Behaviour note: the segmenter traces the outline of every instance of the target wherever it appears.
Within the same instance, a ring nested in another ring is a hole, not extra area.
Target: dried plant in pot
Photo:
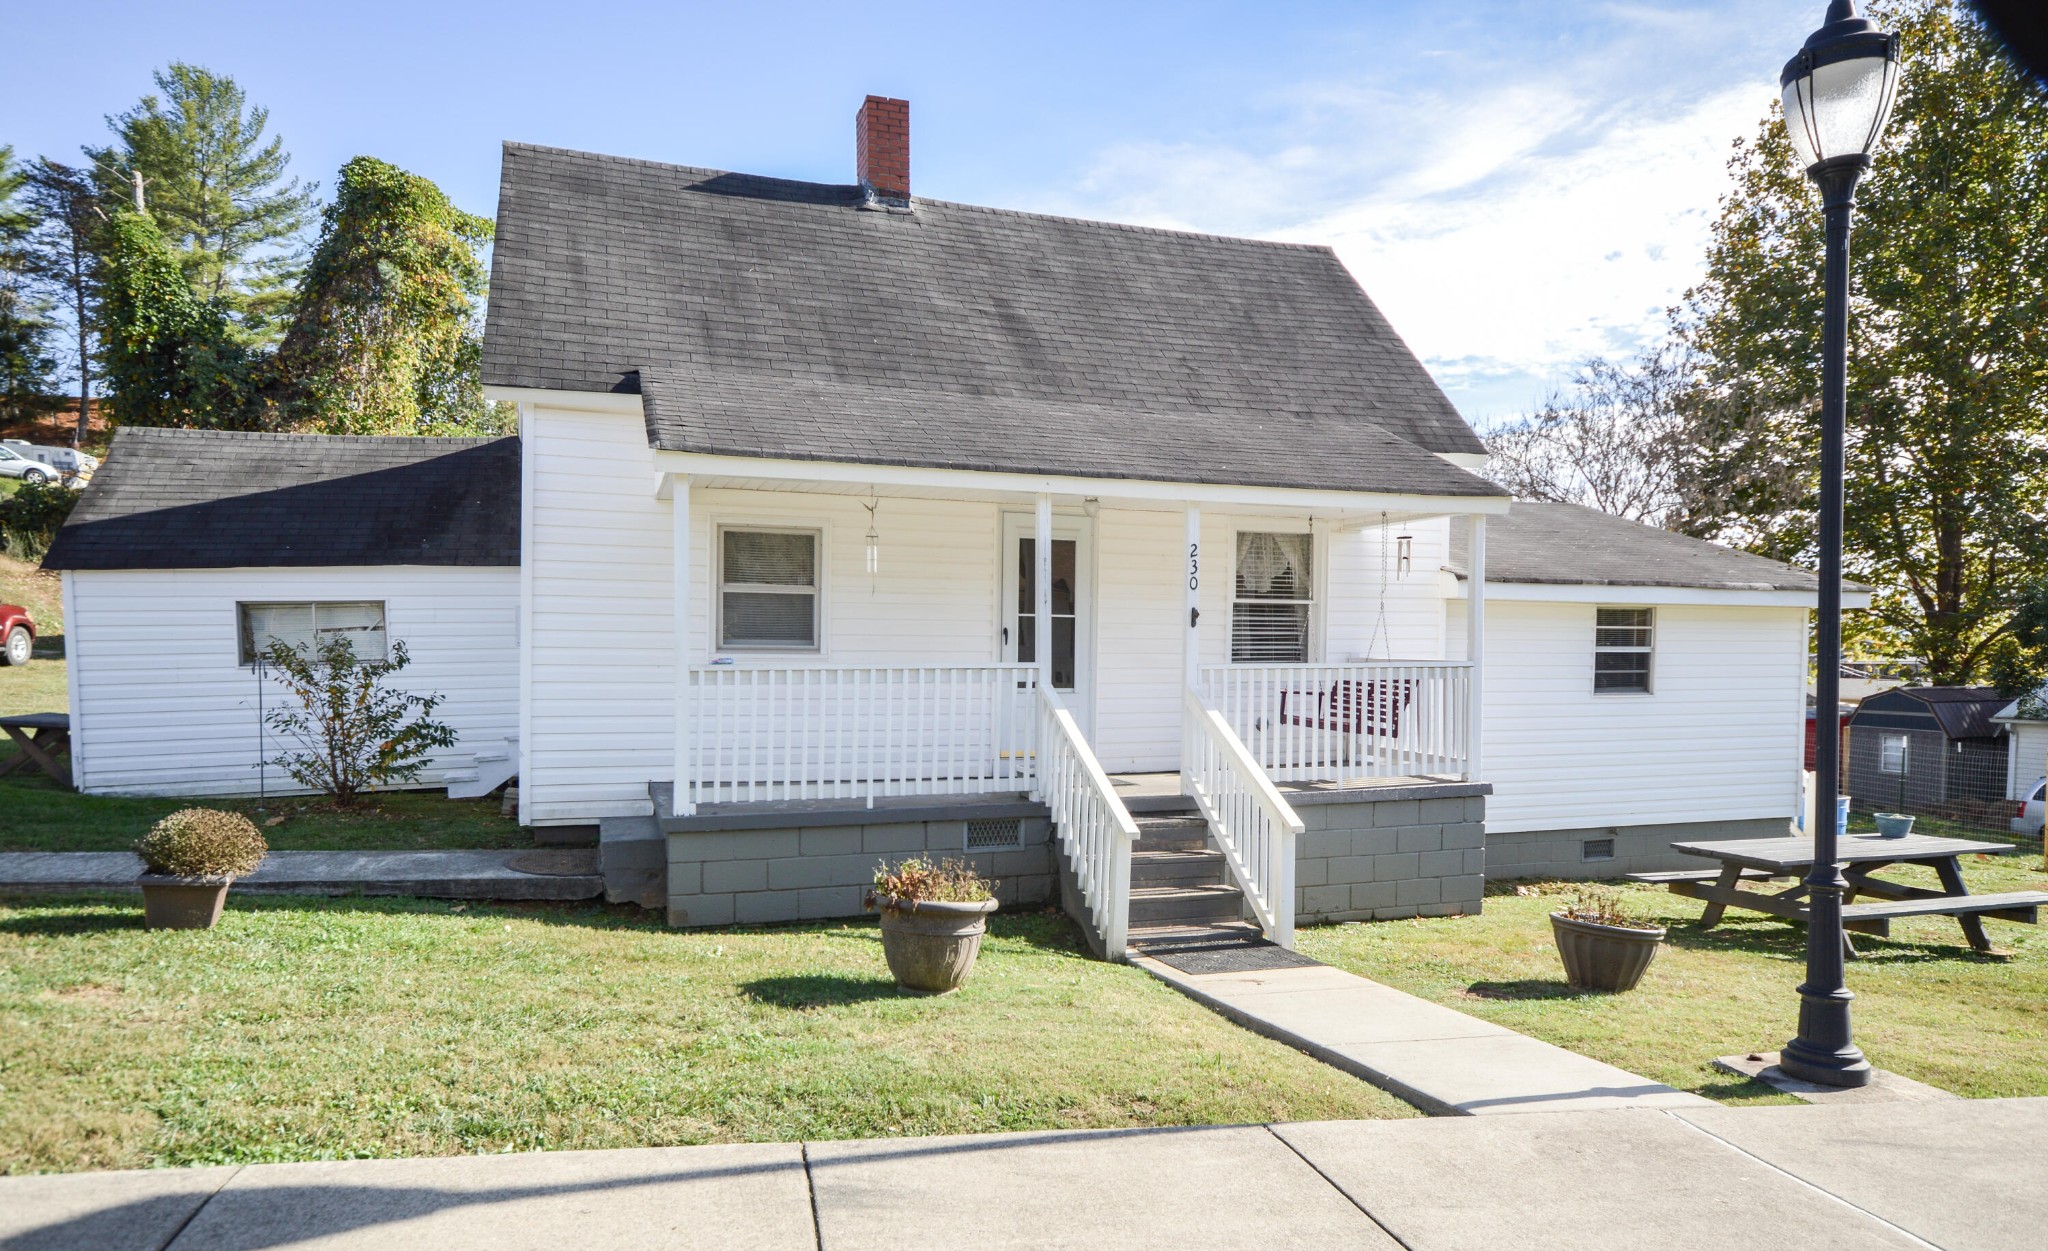
[[[1568,984],[1577,989],[1619,992],[1634,989],[1650,966],[1667,930],[1635,913],[1620,892],[1608,887],[1579,887],[1565,907],[1550,914],[1554,940],[1564,966]]]
[[[929,993],[950,992],[963,984],[976,961],[989,914],[998,907],[991,882],[962,860],[949,859],[936,863],[920,857],[878,867],[865,905],[880,914],[880,928],[886,961],[900,988]]]
[[[220,917],[231,881],[254,871],[264,859],[269,847],[251,820],[237,813],[200,808],[175,811],[158,822],[134,846],[146,869],[137,879],[144,896],[146,926],[152,929],[209,929]]]

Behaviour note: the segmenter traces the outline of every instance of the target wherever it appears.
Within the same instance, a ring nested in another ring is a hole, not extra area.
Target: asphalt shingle
[[[1750,591],[1762,590],[1817,591],[1820,582],[1814,572],[1572,504],[1516,501],[1506,515],[1489,518],[1486,529],[1487,582],[1566,585],[1661,586]],[[1469,525],[1463,517],[1452,517],[1450,565],[1463,577],[1469,562]],[[1866,589],[1850,582],[1845,588]]]

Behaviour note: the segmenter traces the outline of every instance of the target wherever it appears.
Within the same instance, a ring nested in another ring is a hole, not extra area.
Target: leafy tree
[[[299,745],[270,760],[304,786],[330,794],[339,806],[351,806],[366,789],[418,780],[433,750],[454,746],[457,731],[431,718],[444,696],[415,694],[389,688],[387,680],[410,663],[405,643],[394,640],[387,660],[373,661],[357,657],[348,639],[336,637],[311,650],[274,640],[262,655],[296,701],[268,713],[267,724]]]
[[[280,137],[265,138],[268,110],[251,104],[232,78],[187,63],[175,62],[153,76],[159,94],[146,95],[135,108],[106,120],[117,139],[113,146],[89,150],[107,210],[147,208],[166,237],[196,295],[225,305],[238,340],[248,347],[276,342],[289,304],[298,258],[293,241],[310,221],[317,188],[286,177],[289,161]]]
[[[1678,469],[1684,444],[1682,418],[1675,399],[1687,375],[1678,354],[1668,346],[1629,366],[1594,357],[1581,364],[1570,390],[1553,393],[1535,413],[1487,432],[1488,476],[1521,499],[1575,503],[1648,524],[1660,524],[1680,506]]]
[[[485,404],[480,386],[481,306],[488,274],[478,252],[492,237],[491,221],[456,209],[433,182],[373,158],[357,157],[343,167],[305,278],[292,324],[276,360],[286,414],[293,425],[339,433],[415,434],[502,430],[508,419],[503,407]]]
[[[186,281],[175,253],[148,214],[121,209],[112,216],[106,231],[102,309],[106,385],[113,422],[122,425],[243,428],[253,423],[250,358],[231,332],[228,315],[221,302],[201,298]]]
[[[78,383],[78,419],[72,439],[73,447],[82,446],[89,434],[90,406],[97,335],[98,293],[95,272],[94,235],[107,221],[96,205],[96,190],[87,172],[42,158],[27,171],[27,200],[40,218],[32,239],[31,259],[37,276],[46,288],[58,294],[70,307]]]
[[[29,175],[15,162],[11,146],[0,145],[0,420],[12,420],[46,411],[56,364],[47,347],[55,328],[49,319],[49,306],[34,287],[35,260],[30,241],[37,218],[23,195]]]
[[[1904,72],[1892,123],[1861,192],[1854,247],[1845,565],[1849,576],[1877,587],[1872,611],[1855,624],[1865,644],[1921,658],[1934,682],[1965,682],[1981,674],[1994,643],[2013,629],[2012,589],[2048,575],[2048,130],[2048,101],[2010,65],[1987,31],[1951,0],[1893,0],[1873,6],[1903,37]],[[1818,196],[1797,166],[1774,112],[1729,161],[1735,183],[1714,226],[1706,279],[1686,296],[1676,327],[1700,367],[1683,400],[1689,418],[1686,494],[1712,503],[1682,520],[1686,528],[1789,560],[1814,561],[1823,250]]]

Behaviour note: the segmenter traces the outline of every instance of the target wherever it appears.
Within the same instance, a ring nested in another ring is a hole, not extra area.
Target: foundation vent
[[[1021,819],[1015,818],[1001,819],[987,818],[966,821],[964,849],[969,851],[1014,848],[1022,845]]]
[[[1615,858],[1615,839],[1611,838],[1590,839],[1582,841],[1582,860],[1587,861],[1611,860]]]

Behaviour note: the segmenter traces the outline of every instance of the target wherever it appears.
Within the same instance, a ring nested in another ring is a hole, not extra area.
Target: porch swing
[[[1279,717],[1282,724],[1336,733],[1345,740],[1347,756],[1351,739],[1359,737],[1399,738],[1402,711],[1413,704],[1416,682],[1414,678],[1338,678],[1328,686],[1309,691],[1290,692],[1283,689],[1280,694]],[[1392,659],[1391,631],[1387,617],[1387,598],[1391,583],[1387,515],[1383,510],[1380,521],[1380,577],[1376,618],[1364,658],[1372,661],[1376,647],[1385,646],[1388,661]],[[1411,535],[1399,535],[1401,573],[1404,580],[1408,569]],[[1289,709],[1290,693],[1296,698],[1294,710]]]

